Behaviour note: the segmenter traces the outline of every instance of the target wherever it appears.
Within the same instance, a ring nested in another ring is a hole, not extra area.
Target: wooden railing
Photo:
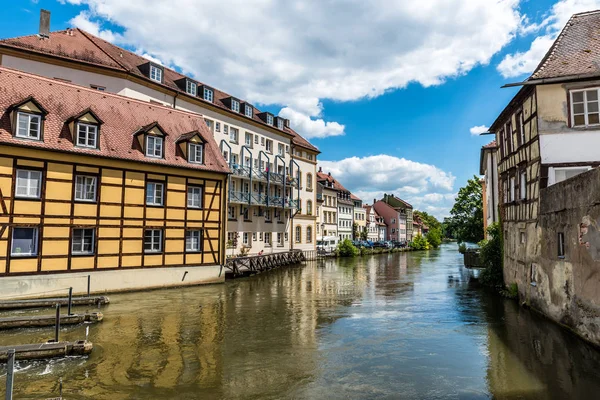
[[[292,250],[292,251],[244,257],[237,257],[228,259],[223,267],[226,269],[226,276],[236,278],[234,277],[246,276],[271,270],[283,266],[298,264],[306,260],[304,253],[300,250]]]

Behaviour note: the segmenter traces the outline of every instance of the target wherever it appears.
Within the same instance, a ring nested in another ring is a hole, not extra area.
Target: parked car
[[[375,242],[373,245],[374,248],[385,248],[387,247],[385,243],[386,242]]]
[[[401,242],[399,241],[396,241],[392,242],[394,248],[403,248],[407,245],[405,241]]]

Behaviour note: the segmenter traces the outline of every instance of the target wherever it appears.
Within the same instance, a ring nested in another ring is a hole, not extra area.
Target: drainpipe
[[[173,109],[176,109],[176,103],[179,93],[180,92],[175,92],[175,94],[173,98]]]

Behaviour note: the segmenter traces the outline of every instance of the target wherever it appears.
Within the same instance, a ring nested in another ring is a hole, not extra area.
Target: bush
[[[425,239],[422,235],[418,234],[409,245],[413,250],[428,250],[430,247],[430,245],[426,238]]]
[[[466,244],[464,243],[460,243],[458,249],[458,250],[461,254],[465,254],[467,249]]]
[[[487,286],[501,288],[504,286],[503,271],[503,245],[502,232],[499,224],[494,224],[489,227],[487,231],[490,236],[490,240],[484,240],[479,243],[480,249],[480,259],[485,270],[483,270],[480,276],[480,281]]]
[[[441,233],[439,229],[434,228],[429,231],[426,236],[427,241],[428,241],[432,248],[438,248],[442,242],[441,237]]]
[[[341,257],[352,257],[356,256],[360,254],[360,250],[353,245],[352,242],[348,239],[344,240],[338,244],[337,251],[337,255]]]

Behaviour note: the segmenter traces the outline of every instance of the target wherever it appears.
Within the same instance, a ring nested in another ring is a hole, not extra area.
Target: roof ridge
[[[204,118],[203,114],[196,113],[184,110],[178,109],[163,105],[150,103],[145,101],[122,95],[116,93],[106,92],[100,92],[97,90],[78,85],[68,82],[61,81],[45,77],[45,76],[30,73],[0,65],[0,74],[4,71],[30,77],[55,84],[74,88],[80,90],[97,94],[100,93],[104,96],[117,98],[123,100],[149,106],[150,107],[156,107],[180,114]]]
[[[589,15],[597,13],[600,13],[600,9],[596,9],[596,10],[585,11],[573,14],[572,16],[580,16]]]
[[[38,34],[31,34],[27,35],[24,35],[13,37],[8,38],[0,39],[0,42],[6,42],[12,40],[20,39],[24,38],[35,37],[41,38],[42,37]],[[54,33],[60,33],[65,32],[68,30],[66,29],[62,30],[58,30],[53,32]]]
[[[113,57],[101,48],[90,36],[92,36],[95,38],[102,39],[91,34],[82,29],[77,27],[76,29],[84,35],[88,41],[89,41],[97,48],[103,53],[117,64],[126,71],[129,72],[129,71],[126,67]],[[111,42],[106,42],[109,43]]]

